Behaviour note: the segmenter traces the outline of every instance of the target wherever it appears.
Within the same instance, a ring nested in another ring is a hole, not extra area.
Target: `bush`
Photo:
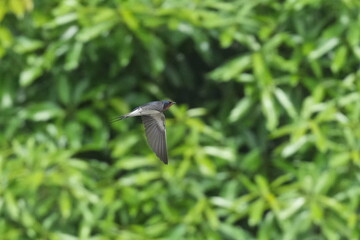
[[[7,0],[0,3],[0,74],[1,78],[0,101],[1,112],[0,125],[3,131],[0,137],[0,234],[5,239],[299,239],[360,239],[359,231],[360,101],[360,73],[358,65],[360,57],[360,5],[357,0],[339,1],[267,1],[261,0],[201,1],[187,0],[99,1],[60,0],[52,1]],[[169,165],[163,165],[147,146],[140,119],[131,119],[111,124],[111,119],[149,101],[171,98],[178,103],[167,114]]]

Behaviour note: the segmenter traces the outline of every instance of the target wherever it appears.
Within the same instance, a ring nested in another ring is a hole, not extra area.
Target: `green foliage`
[[[359,0],[334,1],[318,0],[256,1],[182,0],[103,1],[57,0],[53,1],[3,0],[0,4],[0,127],[0,235],[2,239],[285,239],[359,239],[360,159],[360,8]],[[178,102],[167,113],[169,165],[163,165],[147,146],[139,119],[129,119],[111,125],[111,119],[149,101],[169,98]]]

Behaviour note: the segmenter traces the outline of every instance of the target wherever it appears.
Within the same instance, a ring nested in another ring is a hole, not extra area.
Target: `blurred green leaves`
[[[0,126],[3,131],[0,138],[0,235],[5,239],[294,239],[359,239],[359,215],[360,117],[360,72],[358,66],[360,55],[359,1],[293,1],[275,2],[231,0],[226,2],[216,0],[202,1],[185,0],[155,1],[48,1],[8,0],[0,2],[0,111]],[[171,99],[179,103],[166,112],[169,159],[169,165],[164,167],[147,146],[140,119],[129,119],[111,124],[111,119],[149,101]]]

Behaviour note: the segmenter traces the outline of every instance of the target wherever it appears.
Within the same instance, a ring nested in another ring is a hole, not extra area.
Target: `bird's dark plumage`
[[[148,143],[151,148],[160,159],[162,161],[166,164],[168,163],[167,148],[166,139],[165,116],[163,112],[176,103],[171,101],[156,101],[154,102],[150,102],[136,108],[131,112],[125,115],[119,117],[115,119],[115,121],[130,117],[141,116],[143,123],[145,127],[145,131]]]

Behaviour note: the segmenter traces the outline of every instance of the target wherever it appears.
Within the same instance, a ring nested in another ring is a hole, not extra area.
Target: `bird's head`
[[[164,111],[168,109],[173,105],[177,103],[176,102],[170,101],[163,101],[163,109]]]

